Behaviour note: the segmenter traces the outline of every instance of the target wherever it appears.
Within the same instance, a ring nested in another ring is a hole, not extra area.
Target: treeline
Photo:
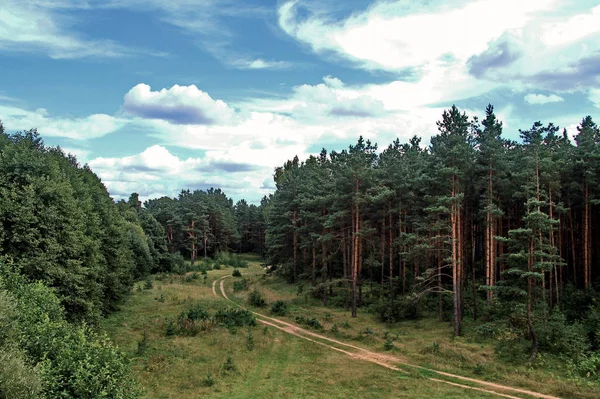
[[[127,360],[105,337],[94,332],[93,327],[103,315],[116,309],[119,303],[129,292],[135,279],[147,273],[154,260],[150,255],[153,245],[136,220],[129,220],[112,200],[101,181],[87,166],[81,167],[73,157],[64,154],[60,148],[46,147],[35,130],[8,135],[0,125],[0,398],[55,398],[60,397],[97,398],[131,398],[139,396],[129,375]]]
[[[234,204],[232,199],[228,198],[224,192],[219,189],[211,188],[205,191],[199,190],[194,191],[182,190],[177,198],[163,197],[146,201],[142,209],[139,203],[138,212],[146,213],[159,222],[164,231],[165,245],[170,253],[180,253],[191,261],[192,267],[198,257],[209,257],[223,251],[234,250],[240,252],[254,252],[260,254],[265,253],[265,233],[266,227],[265,212],[268,201],[265,197],[259,206],[249,204],[243,199]],[[137,202],[137,198],[129,200]],[[137,197],[137,193],[131,195]],[[159,271],[169,271],[163,269]]]
[[[598,182],[600,171],[600,132],[590,116],[585,117],[578,127],[574,142],[558,126],[536,122],[531,128],[519,131],[520,142],[503,138],[503,126],[489,105],[483,120],[469,117],[454,106],[444,112],[437,126],[439,132],[425,149],[417,136],[406,143],[394,142],[379,154],[377,145],[362,139],[342,152],[321,153],[302,162],[297,157],[275,170],[276,189],[268,208],[267,246],[269,262],[291,281],[307,281],[313,286],[312,293],[326,302],[334,300],[356,314],[358,307],[375,303],[383,319],[391,321],[404,317],[424,301],[442,318],[451,317],[456,335],[460,335],[464,314],[501,322],[531,341],[534,358],[538,348],[537,330],[552,317],[553,310],[573,311],[567,323],[575,323],[585,318],[594,302],[594,288],[599,281],[600,249],[600,189]]]

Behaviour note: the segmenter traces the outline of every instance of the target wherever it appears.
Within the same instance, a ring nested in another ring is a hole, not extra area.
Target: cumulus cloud
[[[530,93],[532,94],[528,94],[524,97],[524,101],[530,104],[535,105],[543,105],[549,103],[563,102],[565,99],[555,94],[547,95],[540,94],[536,94]]]
[[[143,118],[165,120],[175,124],[186,124],[205,125],[222,124],[227,123],[235,117],[235,110],[231,108],[221,100],[213,100],[207,93],[200,90],[194,85],[188,86],[175,85],[168,89],[162,89],[158,91],[152,91],[150,86],[145,84],[138,84],[125,95],[123,109],[129,114]]]
[[[101,137],[114,132],[126,126],[129,122],[128,120],[104,114],[95,114],[84,117],[53,117],[44,109],[39,109],[32,111],[27,110],[17,107],[0,105],[0,113],[4,126],[11,130],[27,130],[33,128],[37,128],[44,136],[53,137],[60,137],[78,140],[86,140]]]

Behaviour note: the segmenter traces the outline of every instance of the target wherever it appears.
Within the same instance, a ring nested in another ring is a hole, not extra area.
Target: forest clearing
[[[373,398],[400,397],[423,398],[486,398],[501,397],[524,398],[594,398],[600,394],[599,388],[572,383],[553,367],[553,359],[531,367],[508,362],[494,353],[493,343],[478,339],[472,332],[474,325],[466,324],[464,337],[452,338],[452,324],[427,317],[392,325],[379,322],[373,315],[367,314],[354,318],[342,308],[324,307],[316,300],[303,295],[276,276],[267,275],[258,258],[250,258],[249,267],[240,269],[242,277],[232,277],[232,267],[207,271],[206,275],[193,272],[180,276],[175,275],[155,276],[151,289],[137,289],[121,311],[108,317],[102,325],[119,346],[131,355],[135,377],[146,392],[145,398],[192,398],[202,396],[237,398],[344,398],[350,395]],[[180,335],[166,336],[167,325],[184,311],[197,305],[211,314],[228,306],[242,306],[253,311],[259,324],[252,326],[227,328],[214,321],[208,321],[191,336]],[[247,297],[255,288],[262,294],[266,303],[263,307],[249,306]],[[283,301],[287,310],[281,314],[270,309],[278,301]],[[234,284],[244,279],[248,282],[246,290],[234,290]],[[223,369],[229,357],[236,370]],[[145,333],[147,342],[140,354],[140,344]],[[317,322],[297,324],[303,318]],[[249,349],[249,335],[253,341]]]

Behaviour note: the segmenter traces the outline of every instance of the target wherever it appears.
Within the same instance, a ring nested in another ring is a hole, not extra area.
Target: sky
[[[416,134],[428,143],[444,110],[455,104],[472,116],[482,116],[488,102],[494,106],[507,138],[518,139],[518,129],[527,129],[536,121],[560,125],[572,135],[584,115],[600,115],[600,0],[425,0],[421,1],[305,0],[258,1],[218,0],[4,0],[0,1],[0,119],[9,132],[37,128],[47,145],[59,146],[99,174],[111,195],[117,200],[137,191],[142,199],[177,195],[181,189],[221,188],[236,201],[243,197],[254,204],[274,190],[273,169],[296,155],[302,160],[324,148],[340,151],[363,136],[385,148],[397,137],[403,142]]]

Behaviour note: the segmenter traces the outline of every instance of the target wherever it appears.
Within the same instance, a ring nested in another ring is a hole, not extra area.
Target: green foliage
[[[242,275],[240,271],[237,268],[233,270],[232,275],[234,277],[242,277]]]
[[[247,336],[246,337],[246,347],[248,351],[252,351],[254,349],[255,341],[254,343],[254,338],[252,332],[248,332]]]
[[[236,292],[248,290],[248,286],[247,281],[244,277],[243,279],[236,281],[234,281],[233,285],[233,289],[235,293]]]
[[[414,320],[419,318],[420,311],[418,298],[408,296],[404,296],[392,301],[388,299],[384,298],[372,305],[372,309],[379,317],[382,322],[393,323],[405,320]]]
[[[393,345],[393,341],[391,338],[387,338],[385,342],[384,343],[384,350],[389,351],[395,348],[394,343]]]
[[[285,301],[281,300],[276,300],[278,301],[273,302],[270,309],[272,314],[280,316],[284,316],[287,314],[288,310],[287,304]]]
[[[590,348],[590,343],[584,326],[577,322],[568,324],[566,318],[560,311],[556,310],[552,314],[548,321],[539,324],[536,328],[538,334],[539,346],[540,351],[556,354],[565,355],[570,358],[574,359],[588,352]]]
[[[226,374],[229,373],[236,373],[237,371],[237,367],[234,362],[230,355],[228,356],[225,361],[221,368],[222,372]]]
[[[28,365],[34,365],[34,372],[38,375],[41,382],[41,396],[52,398],[57,397],[70,397],[87,398],[108,397],[118,399],[136,398],[138,394],[130,374],[129,364],[124,355],[104,336],[96,333],[84,325],[74,325],[66,321],[60,301],[53,291],[40,283],[27,283],[23,277],[5,270],[0,277],[0,290],[2,297],[0,310],[3,314],[0,322],[11,320],[11,331],[4,333],[4,341],[0,346],[10,344],[10,336],[19,337],[13,344],[16,349],[7,361],[15,365],[14,371],[32,377],[32,387],[36,386],[36,379]],[[13,304],[6,306],[7,298],[14,298]],[[15,309],[12,314],[6,311],[11,306]],[[25,368],[17,365],[21,363],[25,364]],[[18,359],[27,359],[23,363]]]
[[[267,305],[265,300],[260,291],[259,291],[255,289],[250,292],[250,293],[248,297],[248,303],[253,306],[258,307],[264,307]]]
[[[144,281],[144,289],[147,290],[151,290],[153,287],[153,281],[151,276],[148,276]]]
[[[203,378],[201,383],[203,387],[210,387],[214,386],[216,382],[211,373],[209,373]]]
[[[144,330],[143,336],[142,340],[138,341],[137,349],[136,353],[140,356],[144,354],[150,346],[150,343],[148,334],[146,330]]]
[[[36,399],[41,397],[42,393],[42,383],[38,368],[33,368],[28,362],[24,353],[13,347],[0,347],[0,399]]]
[[[214,317],[216,322],[228,328],[242,327],[247,326],[255,326],[257,323],[255,318],[252,313],[244,309],[228,307],[220,309],[216,312]]]
[[[303,316],[296,316],[295,321],[299,324],[305,325],[314,329],[318,330],[322,330],[323,328],[322,324],[315,318],[310,318]]]
[[[596,383],[600,382],[600,351],[596,351],[586,355],[580,356],[575,359],[567,359],[567,370],[571,378],[587,380]]]

